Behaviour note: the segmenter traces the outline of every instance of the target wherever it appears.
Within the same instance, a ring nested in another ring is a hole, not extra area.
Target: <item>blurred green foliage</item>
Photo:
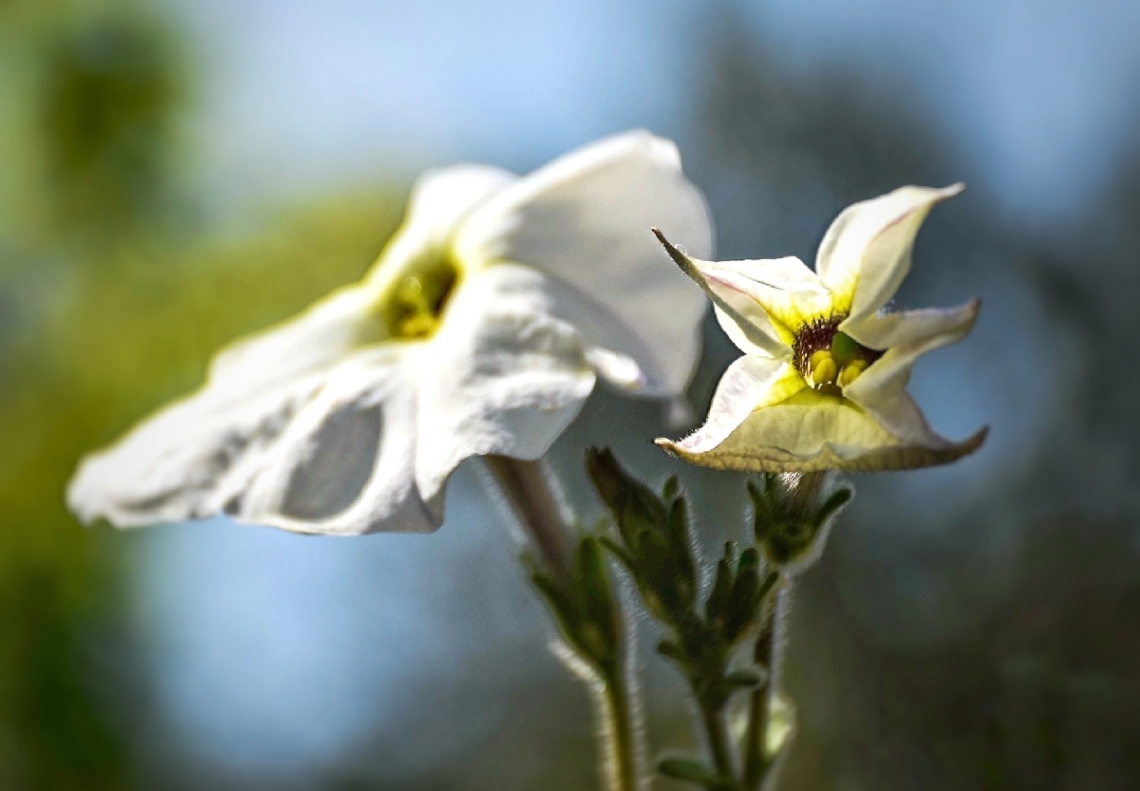
[[[12,731],[11,740],[50,743],[43,762],[53,764],[61,758],[63,728],[49,713],[59,708],[62,717],[79,698],[60,698],[83,661],[78,641],[86,619],[106,603],[108,562],[115,563],[114,536],[101,530],[84,533],[63,506],[63,491],[80,455],[114,438],[157,404],[186,392],[201,382],[210,353],[235,337],[291,315],[322,294],[361,275],[401,216],[402,196],[376,195],[334,200],[278,219],[280,230],[261,236],[204,245],[147,240],[102,259],[81,262],[70,273],[68,295],[43,316],[5,362],[0,400],[0,435],[6,439],[0,466],[0,600],[10,606],[0,609],[0,634],[53,641],[55,648],[29,651],[0,641],[0,684],[10,680],[25,695],[43,695],[8,705],[0,696],[0,733]],[[43,671],[58,673],[39,687],[22,686]],[[17,752],[25,756],[39,754],[24,746]],[[22,709],[37,713],[29,721]],[[64,787],[55,782],[34,787]]]
[[[362,275],[399,219],[404,197],[396,192],[344,196],[263,219],[261,232],[221,240],[180,214],[186,207],[173,199],[180,159],[176,120],[188,92],[172,36],[154,17],[124,3],[14,3],[0,8],[0,85],[13,100],[0,109],[0,152],[10,167],[0,183],[0,400],[0,787],[7,789],[114,789],[133,785],[128,733],[135,698],[126,670],[108,660],[127,609],[122,542],[104,528],[84,532],[64,508],[63,491],[80,455],[115,437],[154,406],[197,385],[212,351],[240,335],[288,316],[330,290]]]

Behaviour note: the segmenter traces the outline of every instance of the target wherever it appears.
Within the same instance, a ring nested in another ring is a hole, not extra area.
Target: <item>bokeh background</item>
[[[988,422],[991,438],[979,454],[949,468],[857,479],[859,494],[819,563],[800,583],[789,628],[786,685],[799,707],[800,732],[780,789],[1127,789],[1140,787],[1140,316],[1140,6],[1127,0],[961,0],[955,4],[868,0],[482,2],[7,0],[0,2],[0,789],[587,789],[596,784],[587,696],[547,650],[551,632],[515,561],[516,548],[469,468],[455,476],[445,527],[436,535],[318,540],[216,521],[124,533],[81,529],[62,507],[62,489],[79,456],[199,380],[213,348],[285,316],[365,271],[398,221],[411,180],[419,169],[470,159],[526,171],[576,145],[625,128],[644,126],[679,141],[689,174],[710,196],[723,258],[797,254],[809,262],[826,225],[844,205],[907,184],[969,183],[968,192],[932,213],[898,305],[951,305],[982,294],[985,309],[971,339],[921,362],[912,388],[936,427],[957,438]],[[578,462],[585,443],[607,442],[650,480],[678,470],[698,502],[703,540],[712,545],[742,530],[743,479],[674,466],[647,442],[663,430],[660,407],[597,394],[552,457],[585,518],[596,516]],[[641,639],[648,714],[655,746],[690,744],[678,681]],[[733,350],[711,321],[706,324],[706,356],[690,393],[700,411]]]

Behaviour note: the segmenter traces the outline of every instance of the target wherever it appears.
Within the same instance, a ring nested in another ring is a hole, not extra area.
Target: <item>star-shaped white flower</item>
[[[788,472],[839,469],[867,471],[912,468],[950,462],[977,449],[985,438],[985,428],[959,444],[935,434],[905,389],[918,356],[962,339],[971,329],[980,305],[976,300],[958,308],[889,312],[883,310],[909,271],[915,235],[933,205],[962,191],[962,184],[941,189],[906,186],[883,196],[850,206],[831,224],[819,248],[815,272],[797,258],[719,262],[703,261],[684,254],[658,234],[673,259],[712,298],[720,324],[745,355],[730,365],[717,387],[705,425],[681,441],[658,439],[658,445],[700,466],[751,471]]]
[[[202,389],[147,419],[113,447],[86,458],[69,487],[68,504],[87,523],[101,517],[121,527],[228,514],[240,521],[309,533],[358,534],[373,531],[431,531],[442,523],[445,481],[470,456],[492,454],[530,460],[541,457],[577,413],[599,377],[626,391],[673,397],[681,394],[697,359],[703,300],[679,272],[659,267],[659,251],[646,229],[657,222],[680,229],[698,250],[712,251],[711,224],[701,192],[684,178],[675,145],[644,132],[630,132],[579,149],[521,179],[491,166],[460,166],[428,173],[415,184],[405,222],[362,282],[334,293],[287,323],[231,346],[216,357]]]

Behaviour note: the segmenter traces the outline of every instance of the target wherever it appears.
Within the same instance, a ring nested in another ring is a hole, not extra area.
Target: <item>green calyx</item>
[[[853,497],[853,488],[840,482],[836,473],[828,471],[797,474],[769,474],[746,484],[753,507],[754,531],[758,545],[770,563],[778,567],[808,563],[817,556],[832,520]]]
[[[557,623],[559,632],[569,648],[588,665],[602,673],[619,662],[622,640],[622,623],[620,609],[606,566],[604,554],[596,538],[587,535],[581,539],[576,548],[571,577],[562,581],[538,570],[531,574],[532,583],[546,601]]]

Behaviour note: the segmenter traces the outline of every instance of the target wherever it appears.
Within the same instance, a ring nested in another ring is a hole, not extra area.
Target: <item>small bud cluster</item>
[[[660,496],[629,474],[608,450],[593,450],[587,453],[586,469],[615,522],[617,539],[602,538],[602,543],[618,558],[629,574],[649,613],[665,628],[668,636],[658,644],[658,652],[673,662],[685,676],[700,710],[706,713],[706,722],[715,722],[736,692],[762,690],[767,682],[767,669],[760,663],[733,667],[738,650],[750,636],[758,635],[770,610],[767,605],[780,577],[777,569],[765,568],[761,554],[754,546],[738,552],[734,542],[727,542],[713,572],[711,586],[701,602],[701,578],[690,529],[687,503],[675,479],[667,481]],[[697,759],[670,757],[657,766],[662,774],[715,789],[736,788],[731,766],[706,764]]]
[[[586,456],[586,469],[616,528],[611,534],[582,539],[572,582],[561,586],[538,574],[534,580],[552,604],[569,645],[588,662],[600,667],[614,660],[621,621],[601,556],[604,547],[623,565],[645,607],[666,633],[656,649],[683,673],[699,714],[709,757],[668,756],[657,763],[659,774],[713,791],[757,791],[775,769],[793,732],[792,712],[771,685],[780,650],[775,628],[780,591],[796,572],[817,557],[829,525],[853,494],[834,472],[769,475],[747,485],[753,504],[754,544],[739,550],[734,542],[726,542],[706,587],[692,536],[687,502],[675,478],[669,479],[658,493],[635,478],[606,449],[591,449]],[[740,750],[736,751],[725,721],[739,693],[746,693],[749,714]]]

